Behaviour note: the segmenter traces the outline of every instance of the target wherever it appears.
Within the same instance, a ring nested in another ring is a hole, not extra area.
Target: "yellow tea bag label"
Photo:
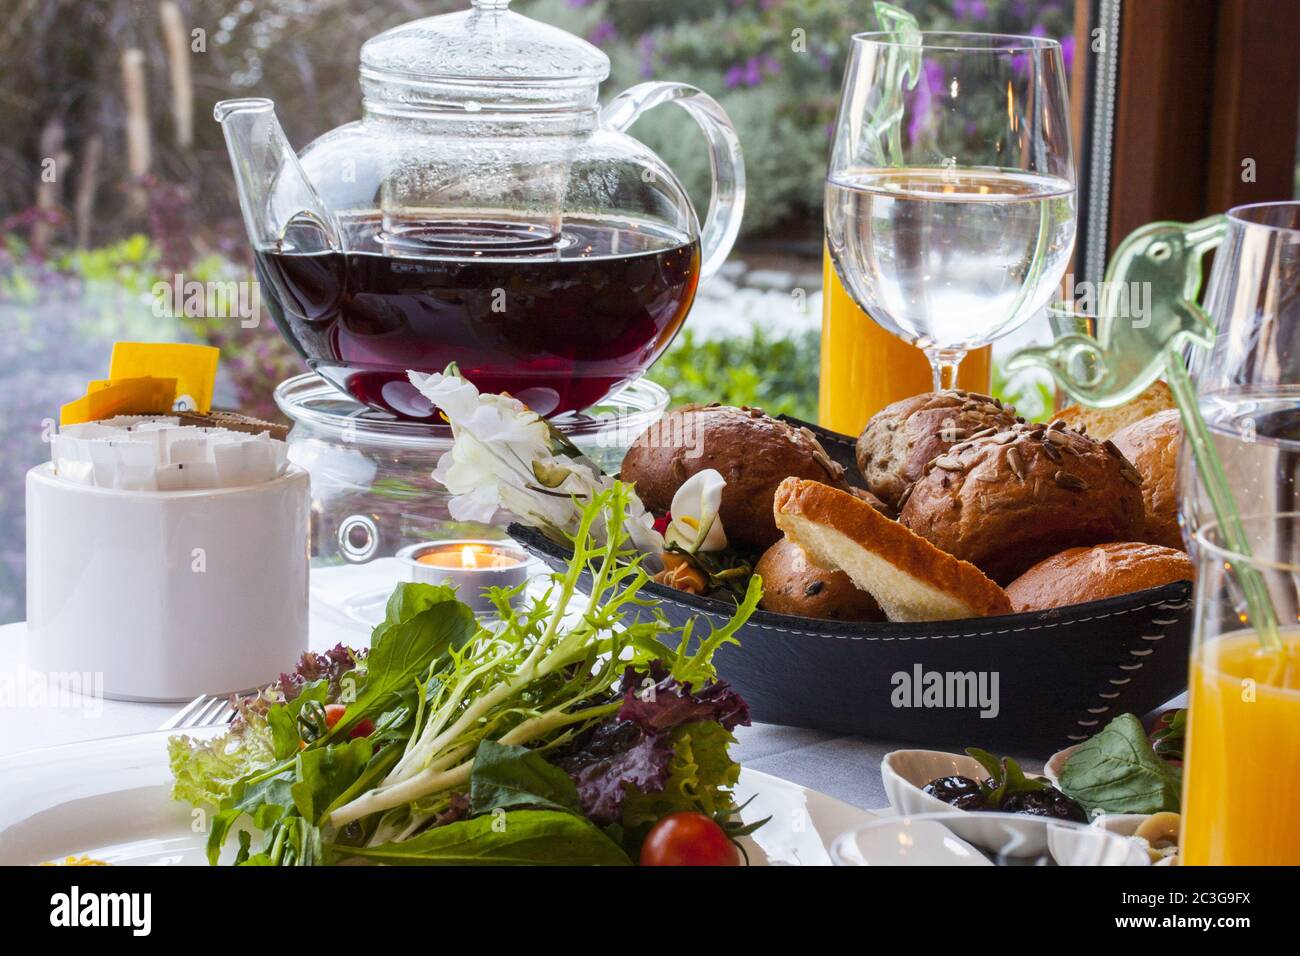
[[[114,384],[120,379],[152,378],[157,379],[173,378],[176,382],[175,399],[188,399],[185,404],[203,415],[211,410],[213,392],[220,352],[216,347],[190,344],[160,343],[116,342],[114,346],[111,359],[109,378]]]
[[[97,381],[89,383],[86,396],[61,406],[60,425],[68,425],[99,421],[119,415],[134,415],[167,414],[171,411],[176,395],[178,381],[174,378],[139,377],[112,381]]]

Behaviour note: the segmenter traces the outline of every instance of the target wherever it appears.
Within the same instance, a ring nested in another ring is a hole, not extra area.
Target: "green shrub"
[[[683,331],[674,344],[652,368],[649,376],[669,391],[673,405],[714,402],[761,407],[771,415],[788,414],[810,421],[816,421],[820,335],[812,331],[790,339],[775,337],[757,328],[749,336],[699,342],[690,330]]]
[[[747,337],[740,336],[717,340],[698,340],[690,329],[682,332],[674,344],[652,368],[649,376],[668,390],[673,405],[714,402],[761,407],[771,415],[788,414],[813,423],[817,420],[819,375],[820,334],[812,330],[792,338],[780,338],[757,328]],[[1053,410],[1053,392],[1049,385],[1031,376],[1008,377],[995,361],[992,371],[991,394],[1015,406],[1024,417],[1033,420],[1046,418]]]

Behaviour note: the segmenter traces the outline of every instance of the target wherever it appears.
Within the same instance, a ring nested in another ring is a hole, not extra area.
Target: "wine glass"
[[[922,32],[918,43],[888,32],[853,36],[826,183],[825,218],[828,246],[839,277],[854,300],[879,325],[926,352],[932,366],[935,390],[952,386],[965,353],[1015,329],[1044,308],[1062,278],[1074,247],[1076,194],[1065,72],[1059,42],[1044,38],[987,34]]]

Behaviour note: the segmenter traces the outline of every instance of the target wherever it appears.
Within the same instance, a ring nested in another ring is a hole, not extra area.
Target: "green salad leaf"
[[[333,852],[342,859],[352,857],[388,865],[594,865],[607,866],[630,865],[630,860],[624,851],[603,832],[581,816],[560,811],[524,809],[509,811],[500,810],[470,819],[426,830],[406,840],[369,847],[334,847]]]
[[[456,600],[453,588],[422,583],[401,583],[389,599],[385,621],[373,631],[364,677],[353,701],[347,703],[347,710],[327,736],[334,739],[343,736],[367,716],[374,718],[396,701],[398,695],[413,688],[415,681],[440,666],[450,654],[462,648],[479,630],[471,608]]]
[[[1067,760],[1059,776],[1061,790],[1090,812],[1102,811],[1110,813],[1153,813],[1161,811],[1178,811],[1180,806],[1181,776],[1175,768],[1156,755],[1139,719],[1130,713],[1115,718],[1100,732],[1081,745]]]
[[[471,814],[475,816],[501,809],[534,808],[579,812],[579,803],[577,788],[567,773],[548,762],[541,753],[522,746],[503,745],[495,741],[483,740],[477,749],[470,784]]]
[[[346,742],[304,750],[299,756],[295,771],[296,780],[290,789],[293,804],[303,818],[318,824],[335,799],[345,793],[366,767],[372,755],[373,747],[372,742],[364,737]]]
[[[550,863],[629,864],[623,845],[668,812],[696,809],[724,820],[735,808],[731,793],[740,769],[727,753],[733,727],[748,722],[748,707],[717,675],[710,660],[718,648],[731,642],[761,596],[761,580],[752,577],[731,621],[700,634],[671,624],[642,589],[650,578],[627,535],[625,518],[633,491],[618,481],[592,497],[573,540],[574,557],[544,595],[516,607],[504,590],[491,592],[499,617],[481,624],[450,588],[406,583],[394,590],[367,653],[338,647],[322,655],[307,655],[296,671],[258,695],[236,731],[205,745],[176,741],[173,758],[178,798],[202,797],[218,805],[209,833],[208,858],[215,863],[234,834],[239,865],[309,865],[353,860],[400,864]],[[335,704],[345,707],[331,727]]]

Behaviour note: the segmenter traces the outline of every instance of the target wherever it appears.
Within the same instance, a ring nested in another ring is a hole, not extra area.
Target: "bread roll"
[[[1010,584],[1006,590],[1016,612],[1035,611],[1104,599],[1193,578],[1193,567],[1186,554],[1178,550],[1141,542],[1112,542],[1087,548],[1071,548],[1039,562]]]
[[[1087,434],[1100,441],[1110,438],[1121,429],[1141,419],[1161,411],[1174,408],[1175,404],[1169,385],[1158,380],[1131,401],[1113,408],[1095,409],[1077,405],[1071,405],[1061,410],[1056,416],[1073,428],[1085,430]]]
[[[1182,532],[1178,522],[1177,464],[1182,436],[1181,416],[1175,408],[1146,417],[1116,432],[1111,439],[1143,477],[1142,493],[1145,511],[1145,530],[1141,539],[1176,550],[1185,547]]]
[[[1011,581],[1035,563],[1065,548],[1119,540],[1140,540],[1143,526],[1141,477],[1113,445],[1104,445],[1057,422],[1051,426],[1018,424],[998,434],[959,443],[927,465],[925,474],[914,483],[906,496],[899,521],[943,551],[970,562],[1000,584]]]
[[[763,551],[781,538],[771,511],[776,487],[789,475],[840,485],[844,468],[831,460],[810,430],[797,428],[766,415],[759,409],[712,405],[689,406],[670,412],[633,442],[623,461],[620,477],[635,484],[638,495],[649,510],[657,514],[666,513],[679,486],[702,469],[716,469],[726,481],[719,512],[729,543]]]
[[[810,562],[802,550],[791,540],[784,537],[766,551],[756,565],[755,572],[762,577],[764,591],[759,607],[773,612],[816,618],[853,621],[864,620],[884,620],[884,615],[870,594],[856,587],[843,571],[829,571]]]
[[[920,621],[949,620],[1009,613],[1011,604],[1002,590],[972,565],[944,553],[855,496],[814,481],[790,478],[780,484],[774,503],[776,522],[813,562],[825,568],[844,571],[858,588],[871,593],[890,621]]]
[[[896,512],[906,488],[921,475],[927,463],[953,445],[987,429],[1001,430],[1015,423],[1015,410],[990,397],[960,390],[947,390],[920,394],[891,404],[873,416],[859,437],[856,448],[856,462],[869,490]]]

